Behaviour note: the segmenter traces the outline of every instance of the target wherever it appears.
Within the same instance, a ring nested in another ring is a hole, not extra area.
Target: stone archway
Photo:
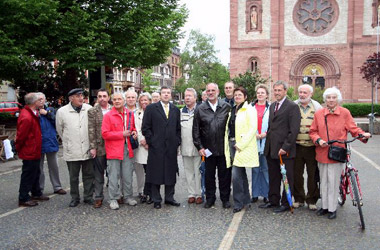
[[[308,77],[312,78],[314,84],[316,83],[317,79],[322,80],[320,75],[319,77],[317,74],[323,73],[324,88],[328,87],[335,86],[339,85],[338,81],[340,78],[341,74],[339,66],[335,58],[328,53],[324,51],[308,51],[300,56],[298,59],[293,62],[290,71],[290,80],[296,88],[303,83],[303,78]],[[313,72],[306,75],[304,73],[309,71]],[[313,71],[317,68],[317,72]],[[318,73],[318,68],[320,72]]]

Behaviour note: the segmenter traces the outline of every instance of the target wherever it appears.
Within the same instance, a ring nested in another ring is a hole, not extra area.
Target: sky
[[[190,30],[197,29],[201,31],[201,33],[211,35],[215,37],[215,47],[218,52],[217,56],[222,63],[227,67],[230,60],[229,53],[230,42],[229,29],[230,15],[229,10],[230,4],[230,0],[180,0],[179,4],[185,4],[189,12],[188,18],[183,30],[186,32],[186,36],[180,41],[180,47],[182,51],[185,46]]]

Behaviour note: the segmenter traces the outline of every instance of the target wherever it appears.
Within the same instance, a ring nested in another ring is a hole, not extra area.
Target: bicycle
[[[328,141],[328,144],[338,143],[345,144],[347,151],[347,160],[345,165],[345,169],[342,172],[340,180],[338,202],[340,206],[344,206],[346,199],[346,195],[350,194],[353,205],[358,207],[361,225],[361,227],[364,231],[365,225],[364,218],[362,208],[363,204],[362,199],[362,193],[359,180],[358,171],[357,169],[353,167],[350,157],[351,156],[350,143],[360,138],[365,138],[362,134],[350,140],[342,141],[336,140],[332,140]]]

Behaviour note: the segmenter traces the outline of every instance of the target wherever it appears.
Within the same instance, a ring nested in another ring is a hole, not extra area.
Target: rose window
[[[338,18],[339,10],[338,6],[334,0],[299,0],[295,6],[293,13],[293,19],[296,26],[302,33],[313,36],[317,36],[325,34],[331,30],[334,26]]]

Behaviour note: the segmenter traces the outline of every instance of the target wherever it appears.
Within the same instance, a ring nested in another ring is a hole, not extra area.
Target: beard
[[[311,98],[312,97],[310,97],[303,99],[299,98],[299,102],[302,104],[306,104],[310,102]]]

